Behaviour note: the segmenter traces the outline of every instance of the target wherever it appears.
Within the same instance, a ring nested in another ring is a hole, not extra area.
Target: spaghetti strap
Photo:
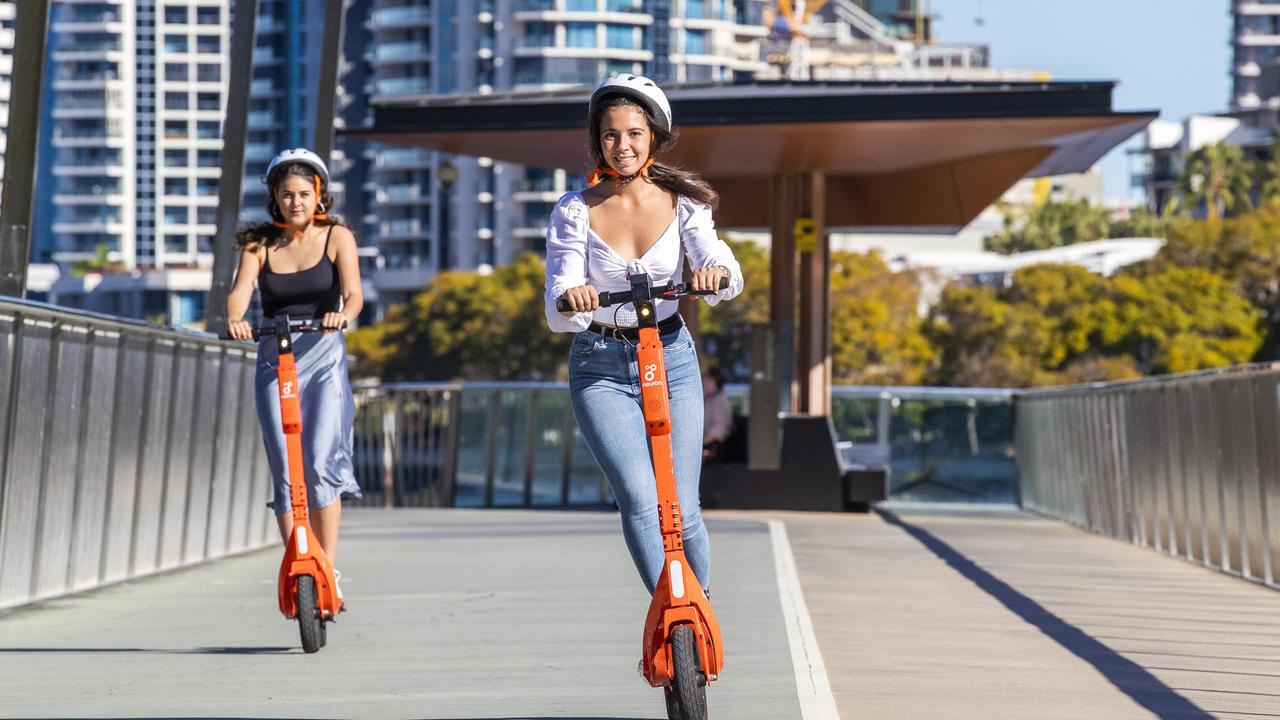
[[[270,248],[269,245],[264,244],[263,248],[264,256],[264,266],[263,268],[264,272],[271,272],[270,268],[269,259],[269,252]]]
[[[326,234],[326,238],[324,247],[323,256],[324,259],[329,259],[328,253],[329,241],[332,233],[333,225],[330,225]]]

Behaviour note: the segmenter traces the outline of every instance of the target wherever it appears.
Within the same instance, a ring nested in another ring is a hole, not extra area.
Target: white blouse
[[[702,298],[712,305],[737,296],[744,286],[741,269],[730,248],[716,233],[710,206],[684,196],[678,196],[676,217],[653,246],[638,258],[627,263],[589,227],[588,209],[580,191],[565,193],[551,212],[547,236],[545,311],[549,326],[553,332],[581,332],[594,320],[602,324],[629,327],[638,324],[634,307],[630,304],[598,309],[594,312],[564,316],[556,310],[556,302],[566,290],[588,284],[604,293],[630,290],[629,275],[646,272],[654,286],[682,282],[686,254],[693,268],[727,267],[731,275],[729,288]],[[658,320],[664,320],[677,312],[678,301],[658,299],[655,303]]]

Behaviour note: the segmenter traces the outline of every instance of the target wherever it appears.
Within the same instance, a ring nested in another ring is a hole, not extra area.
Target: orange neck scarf
[[[602,165],[596,168],[587,178],[588,185],[593,187],[601,182],[606,176],[614,178],[615,183],[615,187],[620,187],[643,174],[654,164],[654,160],[651,156],[638,172],[630,176],[623,176],[611,167],[607,165]]]

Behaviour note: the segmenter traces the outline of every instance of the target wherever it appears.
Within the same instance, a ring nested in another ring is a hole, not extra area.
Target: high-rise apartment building
[[[374,0],[368,28],[372,36],[366,59],[370,68],[366,91],[375,98],[401,98],[436,93],[487,93],[596,84],[611,73],[639,73],[664,83],[719,81],[752,76],[766,68],[759,47],[768,30],[763,23],[764,0],[460,0],[446,4],[415,0]],[[560,171],[526,168],[488,160],[453,157],[407,148],[376,147],[367,151],[370,234],[379,251],[370,270],[381,305],[408,300],[436,271],[508,262],[523,251],[544,251],[545,220],[556,198],[579,182]],[[565,158],[566,165],[576,167],[586,158]]]
[[[1231,110],[1235,111],[1269,107],[1280,107],[1280,0],[1232,0],[1232,69]]]
[[[0,178],[3,174],[4,155],[6,148],[6,130],[8,123],[11,87],[10,80],[12,73],[13,62],[12,51],[15,39],[14,32],[15,27],[16,7],[13,2],[0,2]]]

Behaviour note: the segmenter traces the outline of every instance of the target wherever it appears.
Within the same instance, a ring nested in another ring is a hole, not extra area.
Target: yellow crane
[[[811,18],[826,4],[828,0],[777,0],[773,7],[766,8],[763,17],[764,23],[770,30],[770,42],[766,49],[766,59],[769,63],[786,67],[786,77],[795,80],[807,80],[811,77],[808,59],[808,35],[806,29]]]

